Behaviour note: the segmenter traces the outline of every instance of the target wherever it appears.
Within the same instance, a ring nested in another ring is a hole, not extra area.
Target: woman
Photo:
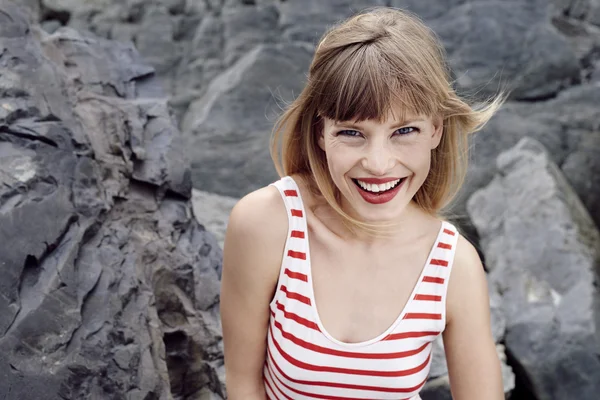
[[[325,34],[317,48],[304,91],[287,109],[275,127],[272,153],[282,179],[242,198],[231,213],[225,241],[221,301],[227,388],[230,399],[417,399],[430,371],[432,341],[442,334],[454,400],[504,399],[500,366],[491,332],[486,278],[478,253],[440,213],[458,191],[466,170],[467,135],[481,128],[501,105],[501,96],[476,110],[460,99],[451,87],[443,51],[434,34],[414,16],[399,10],[383,8],[365,12],[346,20]]]

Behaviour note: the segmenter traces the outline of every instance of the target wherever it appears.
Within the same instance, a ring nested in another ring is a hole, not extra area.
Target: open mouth
[[[357,179],[351,179],[357,187],[363,191],[375,195],[381,195],[390,191],[391,191],[401,184],[406,178],[401,178],[394,181],[391,181],[384,184],[369,184],[361,181]]]

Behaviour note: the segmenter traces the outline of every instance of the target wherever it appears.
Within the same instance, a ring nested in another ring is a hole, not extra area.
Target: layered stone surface
[[[168,110],[167,100],[151,66],[144,61],[132,45],[110,41],[65,28],[49,36],[30,22],[26,10],[4,0],[0,4],[0,371],[0,394],[3,399],[167,399],[211,394],[215,398],[224,398],[222,350],[218,310],[221,251],[213,235],[193,218],[191,203],[191,174],[182,136]]]

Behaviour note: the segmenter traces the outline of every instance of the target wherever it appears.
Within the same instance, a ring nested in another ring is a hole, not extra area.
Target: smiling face
[[[430,169],[431,151],[440,144],[443,128],[441,119],[422,116],[409,117],[400,122],[390,114],[382,123],[375,120],[337,122],[328,118],[323,118],[323,130],[319,138],[319,147],[325,152],[329,171],[332,179],[342,196],[342,209],[349,214],[363,221],[372,223],[397,221],[426,179]]]

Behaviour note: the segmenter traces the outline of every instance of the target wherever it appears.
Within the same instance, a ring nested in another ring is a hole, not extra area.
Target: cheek
[[[341,151],[328,151],[327,154],[327,158],[328,166],[334,180],[340,179],[338,176],[345,173],[351,166],[352,164],[351,158],[348,153]]]
[[[425,168],[429,168],[431,157],[431,151],[427,143],[415,143],[414,145],[406,146],[399,150],[397,154],[402,163],[414,170],[421,170]]]
[[[342,168],[351,163],[354,157],[354,153],[353,149],[349,148],[340,143],[335,141],[330,142],[326,143],[326,155],[330,168],[337,169],[335,170]]]

